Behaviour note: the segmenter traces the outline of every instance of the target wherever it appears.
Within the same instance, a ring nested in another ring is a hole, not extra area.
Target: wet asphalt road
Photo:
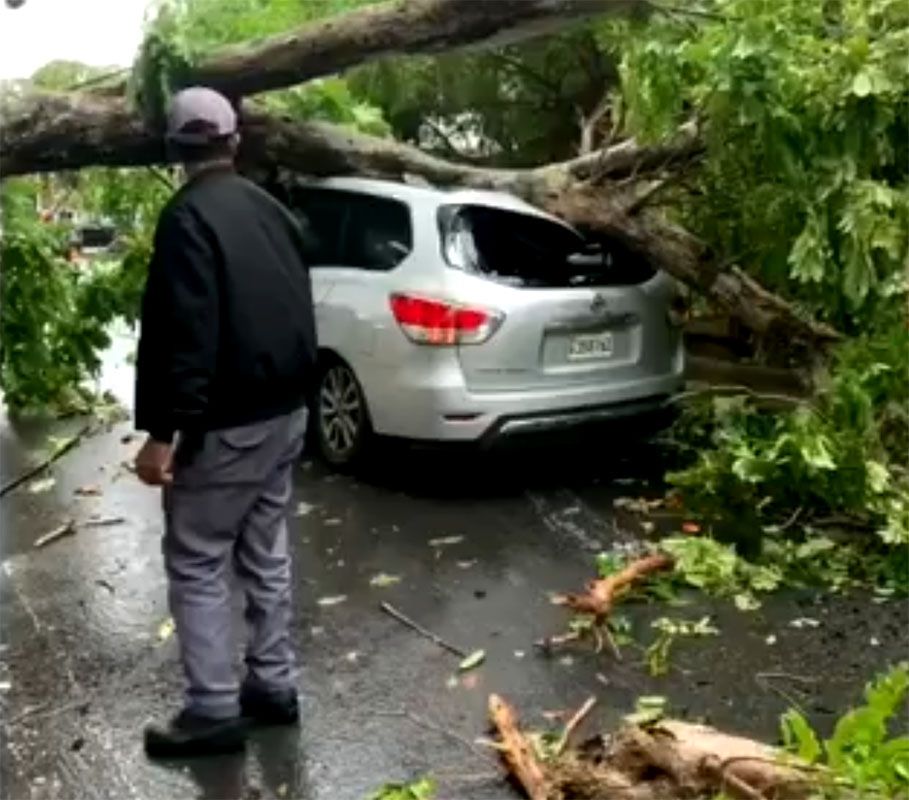
[[[485,729],[485,701],[492,690],[514,702],[530,726],[550,725],[542,713],[576,708],[592,693],[601,700],[589,726],[614,724],[640,694],[665,694],[676,713],[772,740],[780,711],[797,701],[823,730],[831,727],[836,710],[856,701],[867,678],[904,654],[908,614],[903,603],[876,605],[867,598],[826,598],[794,591],[774,598],[756,613],[740,614],[727,603],[696,603],[686,608],[628,606],[639,640],[650,641],[649,619],[665,614],[695,619],[711,612],[721,636],[678,645],[668,677],[649,678],[638,650],[627,648],[622,663],[582,647],[547,656],[533,649],[534,639],[564,630],[566,615],[547,601],[550,592],[578,588],[592,575],[592,553],[637,540],[633,521],[613,513],[614,497],[658,490],[648,477],[662,472],[653,451],[628,461],[633,448],[610,441],[496,457],[467,453],[420,454],[390,448],[368,481],[337,477],[309,462],[297,474],[298,498],[291,529],[295,559],[296,621],[304,720],[300,730],[259,733],[245,756],[174,765],[151,764],[141,752],[139,732],[144,721],[171,713],[179,702],[180,680],[174,639],[159,636],[167,611],[159,547],[161,529],[157,496],[119,467],[139,445],[121,441],[130,429],[124,424],[89,440],[52,469],[57,483],[45,493],[14,492],[0,503],[0,609],[0,699],[3,724],[0,759],[3,799],[75,798],[306,798],[310,800],[361,800],[382,783],[432,773],[440,780],[442,800],[513,798],[490,754],[472,743]],[[477,671],[456,678],[457,659],[379,611],[385,600],[463,649],[485,648],[488,661]],[[47,427],[3,425],[0,431],[2,481],[18,473],[46,443]],[[79,529],[78,533],[37,551],[32,542],[67,518],[85,521],[94,514],[124,518],[118,526]],[[380,572],[400,577],[400,583],[383,589],[369,583]],[[85,485],[98,485],[102,495],[80,499],[74,492]],[[820,627],[791,627],[793,618],[815,619]],[[318,600],[340,596],[344,601],[322,606]]]

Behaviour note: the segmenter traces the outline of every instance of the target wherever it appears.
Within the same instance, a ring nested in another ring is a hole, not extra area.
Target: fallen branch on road
[[[617,599],[631,588],[634,583],[654,573],[669,569],[674,565],[671,557],[662,553],[654,553],[634,561],[615,574],[589,582],[584,593],[559,595],[553,598],[552,602],[557,605],[566,606],[579,613],[589,614],[594,617],[597,624],[601,624],[610,613]]]
[[[509,774],[532,800],[660,800],[679,797],[713,797],[720,794],[741,800],[800,800],[808,796],[811,788],[806,773],[812,769],[798,762],[782,762],[776,750],[754,740],[727,734],[710,727],[671,720],[648,726],[626,725],[613,735],[595,737],[579,747],[556,752],[545,758],[537,753],[531,737],[521,730],[515,710],[498,695],[489,698],[489,715],[499,737],[496,747]]]
[[[440,647],[464,659],[468,658],[468,653],[462,649],[446,641],[436,634],[428,630],[412,620],[390,604],[386,602],[382,602],[379,607],[386,613],[407,627],[436,644]]]

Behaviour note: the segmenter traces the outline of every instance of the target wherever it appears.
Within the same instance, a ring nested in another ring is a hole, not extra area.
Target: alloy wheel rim
[[[320,391],[320,427],[323,440],[337,457],[342,457],[349,453],[355,445],[362,421],[362,405],[359,391],[352,373],[346,367],[339,365],[332,368],[327,372]]]

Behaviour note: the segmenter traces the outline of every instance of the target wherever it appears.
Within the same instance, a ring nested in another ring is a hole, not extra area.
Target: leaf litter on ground
[[[311,504],[304,502],[299,502],[296,507],[294,514],[294,517],[299,518],[306,516],[314,510],[315,506]]]
[[[477,649],[461,661],[458,668],[460,672],[466,672],[474,669],[479,666],[484,662],[486,655],[484,649]]]
[[[442,537],[429,540],[428,545],[435,548],[450,546],[458,544],[464,541],[465,536],[449,536],[447,537]]]
[[[30,494],[40,494],[50,491],[56,484],[56,479],[52,475],[47,477],[35,480],[28,484],[28,490]]]
[[[157,635],[160,642],[165,642],[172,636],[175,630],[175,624],[172,618],[168,617],[158,625]]]
[[[321,607],[331,607],[345,602],[347,599],[347,595],[336,595],[334,596],[326,596],[318,599],[317,604]]]
[[[383,573],[379,573],[370,579],[370,586],[377,588],[386,588],[398,584],[401,580],[400,576]]]

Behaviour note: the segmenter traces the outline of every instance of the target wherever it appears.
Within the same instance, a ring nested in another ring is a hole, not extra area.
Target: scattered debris
[[[85,744],[85,739],[82,737],[77,737],[72,743],[70,747],[71,751],[78,752],[82,750]]]
[[[324,634],[324,627],[320,626],[312,626],[310,629],[310,634],[315,637]]]
[[[123,524],[127,521],[124,517],[114,516],[112,517],[93,517],[82,523],[83,527],[87,527],[91,528],[98,527],[108,527]]]
[[[469,655],[461,661],[458,667],[460,672],[466,672],[474,669],[479,666],[484,662],[486,655],[484,650],[478,649]]]
[[[385,573],[379,573],[370,580],[370,586],[378,588],[386,588],[400,583],[401,577],[396,575],[392,575]]]
[[[765,642],[768,646],[774,646],[777,642],[777,635],[771,634],[766,637]]]
[[[821,623],[819,620],[808,617],[801,617],[792,620],[789,624],[792,627],[797,629],[814,628],[820,627]]]
[[[334,596],[327,596],[318,599],[317,604],[321,607],[331,607],[345,602],[347,599],[347,595],[336,595]]]
[[[349,663],[353,664],[357,663],[360,657],[360,653],[357,651],[349,651],[345,656],[345,660]]]
[[[0,489],[0,499],[6,495],[46,471],[49,467],[75,447],[94,429],[92,423],[84,425],[74,436],[61,439],[56,443],[50,456],[46,458],[32,468],[6,483]]]
[[[299,502],[296,507],[294,513],[294,517],[299,518],[305,517],[309,514],[315,509],[314,505],[304,502]]]
[[[633,561],[620,571],[605,578],[594,580],[588,583],[585,593],[560,595],[553,598],[553,604],[566,606],[577,612],[591,614],[599,622],[609,615],[616,599],[629,589],[635,582],[653,573],[668,569],[674,564],[672,558],[662,553],[655,553]]]
[[[173,619],[169,617],[158,625],[157,635],[159,642],[165,642],[175,633],[175,624]]]
[[[34,543],[34,548],[39,549],[44,547],[62,538],[76,534],[76,528],[73,520],[70,520],[40,537]]]
[[[691,535],[696,535],[700,533],[701,529],[700,525],[694,522],[688,521],[681,524],[681,530],[684,534]]]
[[[47,477],[33,481],[28,485],[28,492],[31,494],[41,494],[50,491],[56,484],[56,480],[52,475]]]
[[[526,654],[525,651],[521,650],[515,650],[514,653],[514,657],[517,659],[521,659],[525,658]]]
[[[107,581],[103,579],[96,579],[95,584],[107,590],[111,594],[115,594],[115,588],[112,584]]]
[[[343,523],[343,519],[337,517],[327,518],[328,519],[323,520],[323,525],[327,527],[332,527],[339,526]]]
[[[510,774],[531,800],[550,800],[556,797],[570,797],[574,800],[590,800],[607,797],[617,800],[653,800],[670,797],[726,796],[749,800],[772,797],[783,799],[805,797],[807,793],[806,767],[796,761],[781,762],[777,751],[756,741],[723,733],[710,727],[670,720],[649,726],[628,724],[612,736],[597,736],[578,748],[568,748],[560,754],[550,750],[548,759],[541,757],[534,748],[531,737],[520,729],[515,711],[499,695],[489,697],[489,714],[500,739],[494,745]]]
[[[478,563],[477,559],[472,559],[468,560],[460,560],[456,562],[456,566],[461,569],[470,569]]]
[[[449,536],[447,537],[435,538],[428,541],[429,546],[436,548],[455,545],[463,542],[465,537],[463,536]]]
[[[649,513],[664,506],[665,502],[664,498],[647,499],[642,497],[638,498],[624,497],[618,497],[613,502],[614,508],[631,512],[644,514]]]
[[[122,436],[120,442],[124,445],[128,445],[134,442],[137,438],[137,434],[133,433],[129,433]]]
[[[97,485],[87,485],[85,486],[79,487],[75,490],[74,494],[79,497],[96,497],[104,495],[101,487]]]
[[[382,610],[407,627],[433,642],[440,647],[458,656],[462,659],[468,659],[468,653],[462,649],[455,646],[446,641],[436,634],[428,630],[412,620],[389,603],[384,602],[379,605]]]
[[[734,598],[734,604],[738,610],[745,612],[755,611],[761,607],[761,603],[753,593],[749,592],[743,592],[735,595]]]
[[[8,692],[11,688],[11,682],[7,680],[2,680],[4,681],[0,681],[0,692]]]
[[[557,757],[562,755],[569,743],[571,737],[576,730],[588,715],[596,704],[597,701],[595,696],[591,696],[571,718],[567,723],[561,736],[555,748],[555,754]]]
[[[718,635],[720,631],[712,625],[709,617],[705,616],[696,622],[662,617],[652,622],[652,627],[659,631],[657,638],[647,649],[645,654],[647,666],[651,676],[657,677],[668,673],[670,664],[669,659],[671,648],[678,637],[698,637]]]

